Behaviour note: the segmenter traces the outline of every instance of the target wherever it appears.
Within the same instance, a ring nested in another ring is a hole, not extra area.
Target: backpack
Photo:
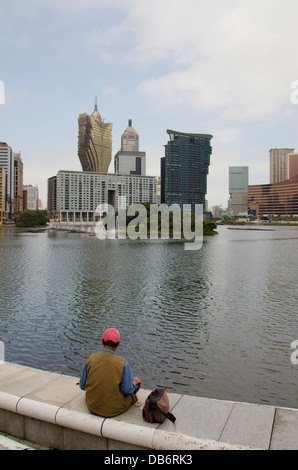
[[[167,389],[154,389],[148,396],[145,401],[142,413],[145,420],[152,423],[156,422],[160,423],[164,422],[167,417],[171,422],[175,422],[176,418],[173,414],[169,412],[170,407],[169,402],[168,396],[166,390]]]

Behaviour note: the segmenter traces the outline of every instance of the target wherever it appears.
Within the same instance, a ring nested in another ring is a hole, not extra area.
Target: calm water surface
[[[118,352],[129,360],[134,375],[140,376],[144,387],[166,386],[169,391],[201,396],[284,406],[297,407],[298,365],[291,364],[291,342],[298,339],[297,320],[298,311],[297,278],[298,254],[298,227],[275,227],[274,231],[238,231],[219,226],[219,236],[206,238],[200,251],[185,251],[183,243],[162,241],[101,240],[87,235],[52,231],[37,234],[18,232],[15,228],[0,228],[0,340],[5,343],[5,360],[42,369],[79,376],[89,353],[99,350],[101,336],[106,327],[117,327],[121,333],[121,343]]]

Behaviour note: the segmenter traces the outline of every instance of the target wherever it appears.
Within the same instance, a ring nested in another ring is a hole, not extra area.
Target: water
[[[24,233],[12,228],[0,227],[0,341],[5,342],[5,360],[47,370],[79,376],[88,355],[101,347],[101,336],[106,327],[115,327],[121,331],[121,344],[117,352],[128,360],[134,374],[142,378],[142,385],[147,388],[165,386],[168,390],[191,395],[293,407],[297,407],[298,366],[291,363],[291,342],[298,339],[297,322],[298,307],[297,298],[298,227],[275,227],[274,231],[235,231],[219,226],[219,236],[206,238],[200,251],[185,251],[181,241],[100,240],[85,234],[73,234],[55,231],[40,233]]]

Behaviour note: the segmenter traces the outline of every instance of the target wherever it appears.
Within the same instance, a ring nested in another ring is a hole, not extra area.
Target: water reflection
[[[206,239],[200,251],[185,251],[183,242],[112,240],[101,241],[87,235],[51,231],[37,234],[18,233],[14,230],[1,227],[0,232],[0,259],[1,293],[0,340],[5,342],[6,359],[36,367],[78,375],[88,355],[99,348],[101,335],[106,327],[113,326],[120,329],[122,338],[119,352],[129,360],[135,374],[142,377],[144,386],[151,388],[161,385],[181,393],[253,402],[296,406],[297,369],[290,362],[290,343],[296,339],[297,303],[296,288],[298,252],[297,247],[298,229],[278,227],[275,232],[236,232],[221,226],[219,236]]]

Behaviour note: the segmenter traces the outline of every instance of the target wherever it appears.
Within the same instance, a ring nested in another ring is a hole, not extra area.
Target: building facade
[[[274,184],[289,179],[289,154],[293,153],[295,149],[291,148],[286,148],[282,149],[276,148],[269,151],[270,155],[270,184]]]
[[[232,213],[237,214],[245,212],[245,214],[248,210],[248,192],[249,172],[249,168],[246,166],[234,166],[229,168],[229,192],[230,196],[229,207]]]
[[[133,175],[146,176],[146,152],[139,152],[139,135],[136,130],[132,126],[132,120],[130,119],[128,123],[128,126],[124,132],[121,137],[121,150],[117,152],[114,158],[114,170],[116,175]]]
[[[13,220],[14,216],[14,154],[11,148],[8,144],[4,142],[0,142],[0,167],[4,168],[5,174],[5,214],[6,212],[5,218],[8,220]]]
[[[293,178],[298,175],[298,153],[293,153],[288,155],[288,167],[289,172],[288,177],[289,179]]]
[[[23,164],[20,153],[15,153],[14,156],[14,213],[15,219],[23,210]]]
[[[92,115],[85,114],[80,114],[78,120],[79,131],[78,142],[78,154],[82,167],[82,171],[107,173],[112,159],[112,130],[113,124],[104,122],[97,108],[97,103],[95,103],[95,107]]]
[[[285,216],[298,215],[298,174],[296,177],[283,181],[279,183],[262,185],[256,185],[248,186],[248,213],[258,216],[261,215],[281,215]]]
[[[47,212],[49,219],[54,219],[57,211],[57,176],[53,176],[47,180]]]
[[[0,167],[0,223],[2,224],[5,219],[6,221],[6,199],[5,180],[5,171],[3,167]]]
[[[121,137],[121,150],[126,151],[139,151],[139,135],[136,130],[132,127],[132,119],[129,119],[128,123],[128,127],[125,130]]]
[[[96,210],[99,206],[104,207],[108,204],[114,207],[115,210],[126,208],[133,204],[143,202],[149,202],[156,203],[156,178],[152,177],[127,175],[122,176],[110,174],[104,174],[88,172],[64,171],[60,170],[55,178],[53,177],[48,180],[48,209],[49,217],[60,222],[77,223],[94,223],[98,218]]]
[[[39,194],[38,186],[29,185],[25,185],[24,187],[23,185],[23,209],[26,210],[26,209],[33,210],[38,210],[38,206]]]
[[[193,212],[196,203],[205,206],[205,199],[207,192],[207,176],[209,172],[210,158],[212,152],[212,148],[210,142],[213,136],[206,134],[193,134],[167,130],[170,139],[165,147],[165,155],[161,160],[161,202],[168,205],[177,204],[182,208],[183,204],[191,204]]]

